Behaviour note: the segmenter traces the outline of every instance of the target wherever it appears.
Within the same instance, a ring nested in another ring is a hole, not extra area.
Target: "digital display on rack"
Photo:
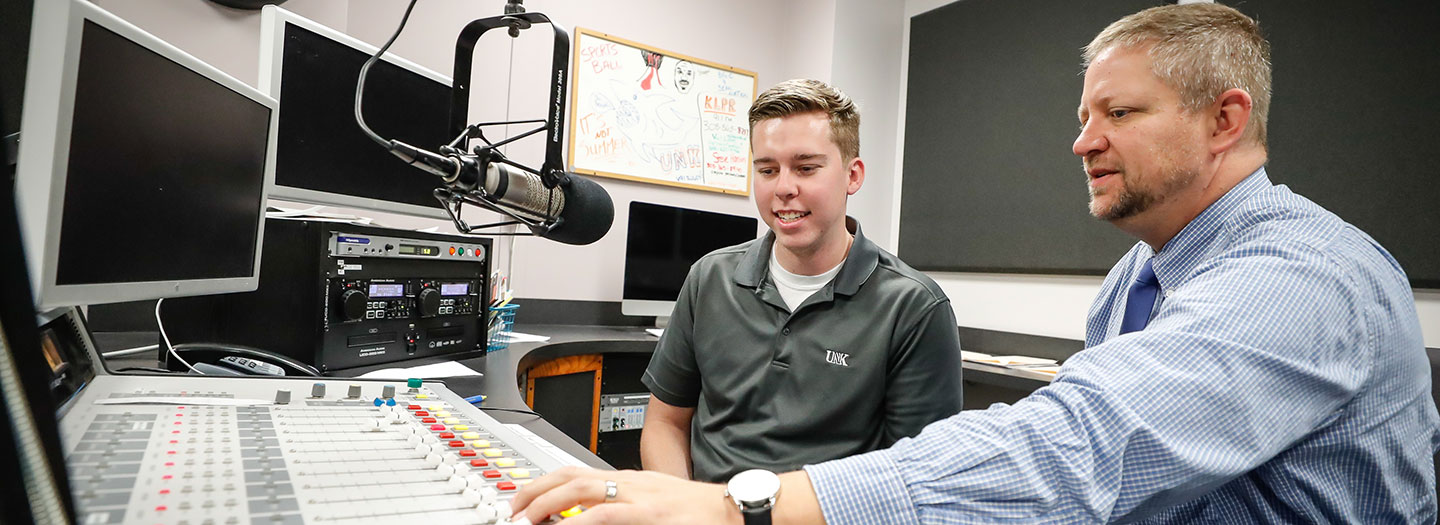
[[[398,253],[402,255],[413,255],[438,256],[440,252],[438,246],[399,244]]]
[[[380,297],[402,297],[404,294],[404,284],[394,283],[389,283],[385,284],[370,284],[368,295],[373,298]]]
[[[441,283],[441,292],[443,296],[461,295],[465,295],[469,293],[469,283]]]

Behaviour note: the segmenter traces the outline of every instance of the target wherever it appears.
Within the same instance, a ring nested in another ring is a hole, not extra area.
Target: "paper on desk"
[[[510,332],[497,335],[497,337],[508,339],[504,342],[511,343],[544,342],[549,341],[551,337],[545,336],[528,334],[516,332]]]
[[[977,361],[993,358],[990,354],[961,350],[962,360]]]
[[[373,371],[357,376],[361,378],[401,380],[412,378],[430,379],[452,377],[481,376],[482,374],[464,365],[454,361],[449,361],[434,364],[405,368],[388,368]]]
[[[1007,356],[994,356],[987,358],[975,359],[975,361],[1006,366],[1043,365],[1056,365],[1058,361],[1051,359],[1041,358],[1026,356],[1011,355]]]

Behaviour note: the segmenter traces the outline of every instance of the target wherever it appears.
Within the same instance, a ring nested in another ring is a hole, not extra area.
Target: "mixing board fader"
[[[512,513],[508,502],[521,485],[576,459],[558,456],[530,443],[438,384],[325,381],[317,382],[295,379],[142,377],[109,377],[95,383],[72,405],[60,424],[81,524],[140,523],[205,524],[398,523],[500,524]]]

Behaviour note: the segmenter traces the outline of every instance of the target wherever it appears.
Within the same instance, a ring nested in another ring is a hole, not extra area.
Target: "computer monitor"
[[[691,266],[703,256],[717,249],[750,241],[757,237],[758,220],[754,218],[634,201],[629,206],[629,213],[622,298],[623,315],[669,317]]]
[[[41,308],[253,290],[257,287],[266,191],[273,178],[273,154],[268,139],[275,102],[255,89],[86,1],[76,0],[36,1],[25,89],[16,190],[22,232],[36,303]]]
[[[376,47],[273,5],[262,9],[260,88],[279,101],[279,118],[271,135],[278,149],[274,198],[310,203],[441,218],[448,217],[432,193],[441,183],[436,177],[408,165],[364,135],[354,118],[356,80],[361,66],[377,51]],[[368,126],[383,137],[432,150],[452,140],[449,130],[451,79],[388,52],[367,73],[363,112]]]

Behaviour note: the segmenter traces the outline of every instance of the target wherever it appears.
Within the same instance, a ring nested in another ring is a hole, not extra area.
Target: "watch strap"
[[[742,508],[741,510],[743,525],[772,525],[771,510],[771,506],[767,506],[754,508]]]

